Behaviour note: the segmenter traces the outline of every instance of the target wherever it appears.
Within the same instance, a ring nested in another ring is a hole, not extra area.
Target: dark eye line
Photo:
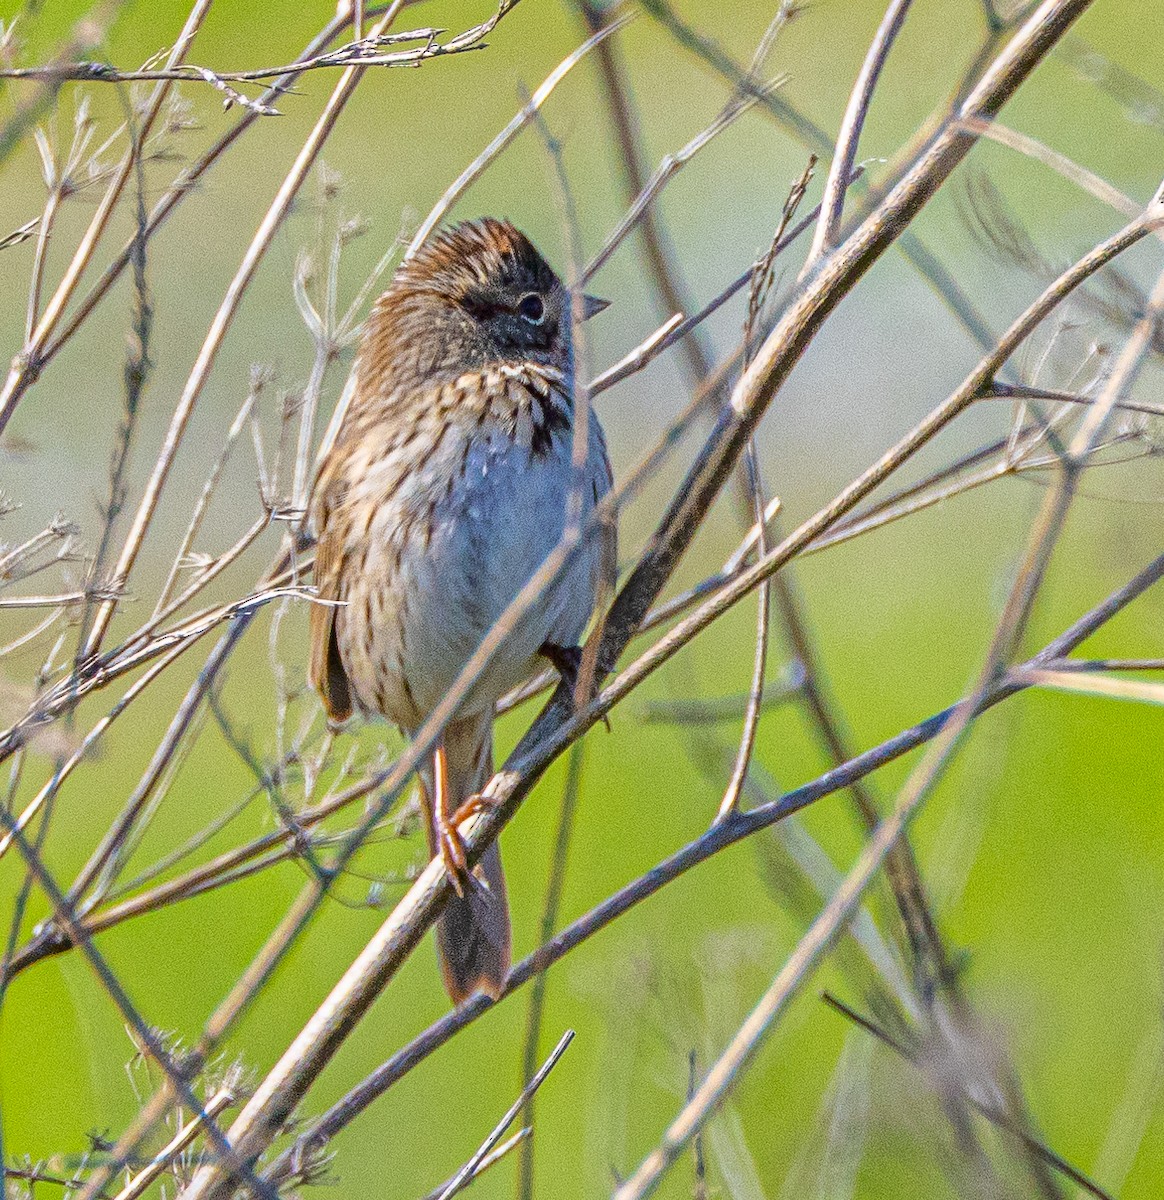
[[[492,318],[503,312],[507,311],[506,306],[500,305],[494,302],[469,295],[461,298],[459,302],[461,308],[474,318],[480,321]]]

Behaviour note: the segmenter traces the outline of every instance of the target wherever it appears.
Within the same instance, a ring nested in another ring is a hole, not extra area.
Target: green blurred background
[[[1164,1123],[1160,1103],[1164,879],[1161,716],[1146,706],[1030,692],[984,716],[915,827],[920,860],[990,1038],[1008,1046],[1045,1139],[1084,1170],[1127,1172],[1125,1198],[1158,1196],[1164,1186]],[[704,1065],[723,1048],[802,930],[775,902],[755,847],[745,843],[698,868],[567,957],[550,975],[542,1052],[569,1026],[579,1035],[538,1099],[537,1195],[601,1196],[649,1150],[684,1098],[690,1050]],[[371,223],[343,255],[343,292],[350,297],[403,223],[414,223],[582,35],[577,16],[555,0],[526,0],[475,53],[366,77],[322,155],[344,187],[325,212],[313,178],[250,289],[198,408],[132,590],[145,597],[114,631],[141,620],[256,362],[276,369],[264,421],[275,436],[277,389],[303,385],[312,349],[291,297],[296,258],[342,215]],[[802,563],[796,577],[855,748],[867,748],[961,696],[980,665],[1043,487],[1028,479],[983,489]],[[708,1137],[709,1176],[722,1195],[903,1197],[969,1194],[950,1129],[923,1079],[819,1002],[825,983],[859,1006],[864,998],[831,967],[796,1002]],[[762,465],[790,524],[814,510],[942,398],[976,361],[975,344],[901,257],[891,252],[835,315],[774,403],[761,437]],[[684,732],[640,721],[647,699],[743,692],[752,666],[753,603],[713,627],[588,739],[563,924],[705,829],[723,788],[688,758]],[[0,1099],[6,1155],[80,1154],[91,1130],[114,1136],[134,1118],[141,1079],[118,1013],[78,953],[40,963],[14,981],[0,1019]],[[153,365],[131,466],[134,502],[206,329],[252,233],[334,82],[318,70],[239,143],[152,243]],[[436,1053],[336,1140],[330,1195],[421,1196],[460,1166],[517,1093],[528,996],[519,993]],[[130,295],[124,282],[22,402],[0,455],[0,485],[22,507],[2,521],[5,541],[28,536],[63,509],[95,540],[119,412]],[[117,928],[98,943],[148,1021],[191,1042],[304,882],[300,867],[291,864]],[[706,149],[667,189],[659,207],[692,293],[707,299],[764,249],[806,151],[754,109]],[[1051,262],[1064,265],[1123,220],[1030,160],[985,144],[917,225],[998,330],[1038,291],[1037,280],[987,255],[967,230],[965,177],[988,173]],[[1148,458],[1087,476],[1027,637],[1040,647],[1160,550],[1160,460]],[[1160,182],[1164,114],[1124,101],[1052,57],[1005,116],[1144,202]],[[256,1073],[268,1069],[381,921],[362,878],[347,880],[224,1048]],[[984,35],[975,0],[919,0],[892,55],[859,150],[875,173],[956,82]],[[62,791],[45,855],[60,880],[70,880],[130,792],[206,649],[192,652]],[[832,132],[884,4],[819,0],[781,35],[766,70],[789,76],[783,95]],[[652,164],[706,126],[728,95],[727,86],[645,15],[620,36]],[[620,184],[592,61],[570,75],[544,110],[563,151],[590,254],[621,215]],[[329,1068],[303,1110],[315,1114],[447,1008],[430,946],[415,954]],[[289,61],[329,16],[327,5],[222,3],[213,7],[190,60],[227,69]],[[253,777],[206,720],[133,863],[145,866],[242,796]],[[509,215],[560,265],[565,257],[549,157],[528,131],[458,205],[457,215]],[[503,836],[519,956],[536,945],[564,770],[557,765]],[[687,401],[682,372],[667,357],[598,402],[620,477]],[[1163,86],[1164,24],[1158,4],[1099,0],[1076,33],[1125,70]],[[633,238],[593,284],[614,306],[589,332],[593,364],[612,363],[660,320]],[[274,751],[266,617],[233,660],[222,701],[262,755]],[[172,42],[186,15],[183,3],[124,4],[96,57],[131,67]],[[765,714],[756,757],[780,787],[814,778],[826,765],[798,709]],[[765,3],[680,4],[677,12],[745,63],[773,14]],[[1019,364],[1046,386],[1067,385],[1088,342],[1119,336],[1080,308],[1081,330],[1033,339]],[[258,515],[253,459],[240,444],[202,543],[220,550]],[[1164,654],[1164,596],[1149,593],[1095,640],[1094,654]],[[0,234],[37,215],[44,199],[31,143],[0,169]],[[622,518],[623,558],[640,546],[697,443],[691,436]],[[52,0],[21,16],[22,62],[42,61],[87,7]],[[0,336],[3,357],[20,347],[31,244],[4,252]],[[846,797],[831,796],[803,819],[843,872],[861,842]],[[930,468],[1007,430],[1009,406],[979,406],[922,458]],[[825,1153],[831,1100],[848,1084],[863,1156],[853,1180]],[[735,514],[727,496],[678,574],[687,583],[718,567],[734,544]],[[174,148],[191,158],[236,119],[207,87],[184,86],[200,128],[179,135]],[[49,257],[53,283],[92,213],[95,189],[65,205]],[[459,30],[489,15],[488,3],[431,2],[400,19]],[[398,873],[422,857],[416,836],[375,846],[358,863],[365,875]],[[290,671],[302,679],[305,621],[292,607],[279,636]],[[273,813],[261,799],[213,850],[272,827]],[[1146,287],[1160,268],[1158,242],[1129,254],[1124,269]],[[729,351],[744,319],[738,299],[711,323],[718,349]],[[480,1197],[513,1195],[513,1159],[473,1185]],[[0,864],[0,912],[9,913],[22,876],[14,857]],[[121,119],[115,91],[89,88],[104,131]],[[66,85],[56,113],[57,137],[67,141],[78,90]],[[887,804],[913,759],[883,770],[873,782]],[[498,749],[510,747],[534,712],[528,708],[502,722]],[[682,1161],[661,1194],[691,1195],[691,1164]],[[75,728],[85,731],[112,701],[105,693],[81,707]],[[4,681],[28,680],[37,663],[30,655],[2,667]],[[19,802],[52,770],[44,757],[32,759]],[[177,164],[150,164],[151,196],[166,186]],[[222,598],[246,589],[258,566],[223,583]],[[0,97],[0,120],[29,92],[11,86]],[[48,911],[34,891],[24,934]],[[328,376],[329,405],[342,383],[346,361]],[[1161,376],[1151,363],[1140,385],[1151,398]]]

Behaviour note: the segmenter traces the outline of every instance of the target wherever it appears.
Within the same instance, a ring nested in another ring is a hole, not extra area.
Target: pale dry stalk
[[[606,673],[651,605],[766,408],[828,314],[940,186],[976,141],[956,120],[950,120],[937,133],[886,198],[796,293],[734,392],[732,402],[654,538],[651,547],[616,600],[607,623],[599,666]],[[441,863],[432,861],[263,1082],[228,1134],[239,1155],[251,1162],[268,1145],[317,1076],[440,911],[450,886]],[[544,766],[612,702],[608,688],[581,718],[566,719],[564,696],[544,713],[488,788],[499,807],[467,826],[467,848],[471,862],[500,831]],[[960,106],[956,118],[993,116],[1091,0],[1046,0],[993,63]],[[488,637],[401,761],[401,775],[412,768],[506,633]],[[208,1165],[189,1188],[186,1200],[225,1196],[232,1186],[221,1165]],[[572,546],[551,557],[502,621],[509,621],[562,565]],[[315,908],[311,890],[292,909],[272,945],[284,943]],[[821,532],[872,488],[857,490],[812,533]],[[1128,242],[1142,236],[1149,224],[1145,220]]]

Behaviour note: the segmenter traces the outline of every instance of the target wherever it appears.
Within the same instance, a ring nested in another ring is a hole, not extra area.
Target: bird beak
[[[582,310],[581,319],[584,321],[588,320],[604,310],[610,305],[610,301],[590,295],[585,294],[581,297],[582,301]]]

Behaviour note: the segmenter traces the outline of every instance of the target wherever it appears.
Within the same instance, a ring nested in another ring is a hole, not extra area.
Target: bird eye
[[[540,324],[544,317],[544,303],[541,297],[535,293],[531,293],[522,297],[518,305],[518,311],[522,318],[535,325]]]

